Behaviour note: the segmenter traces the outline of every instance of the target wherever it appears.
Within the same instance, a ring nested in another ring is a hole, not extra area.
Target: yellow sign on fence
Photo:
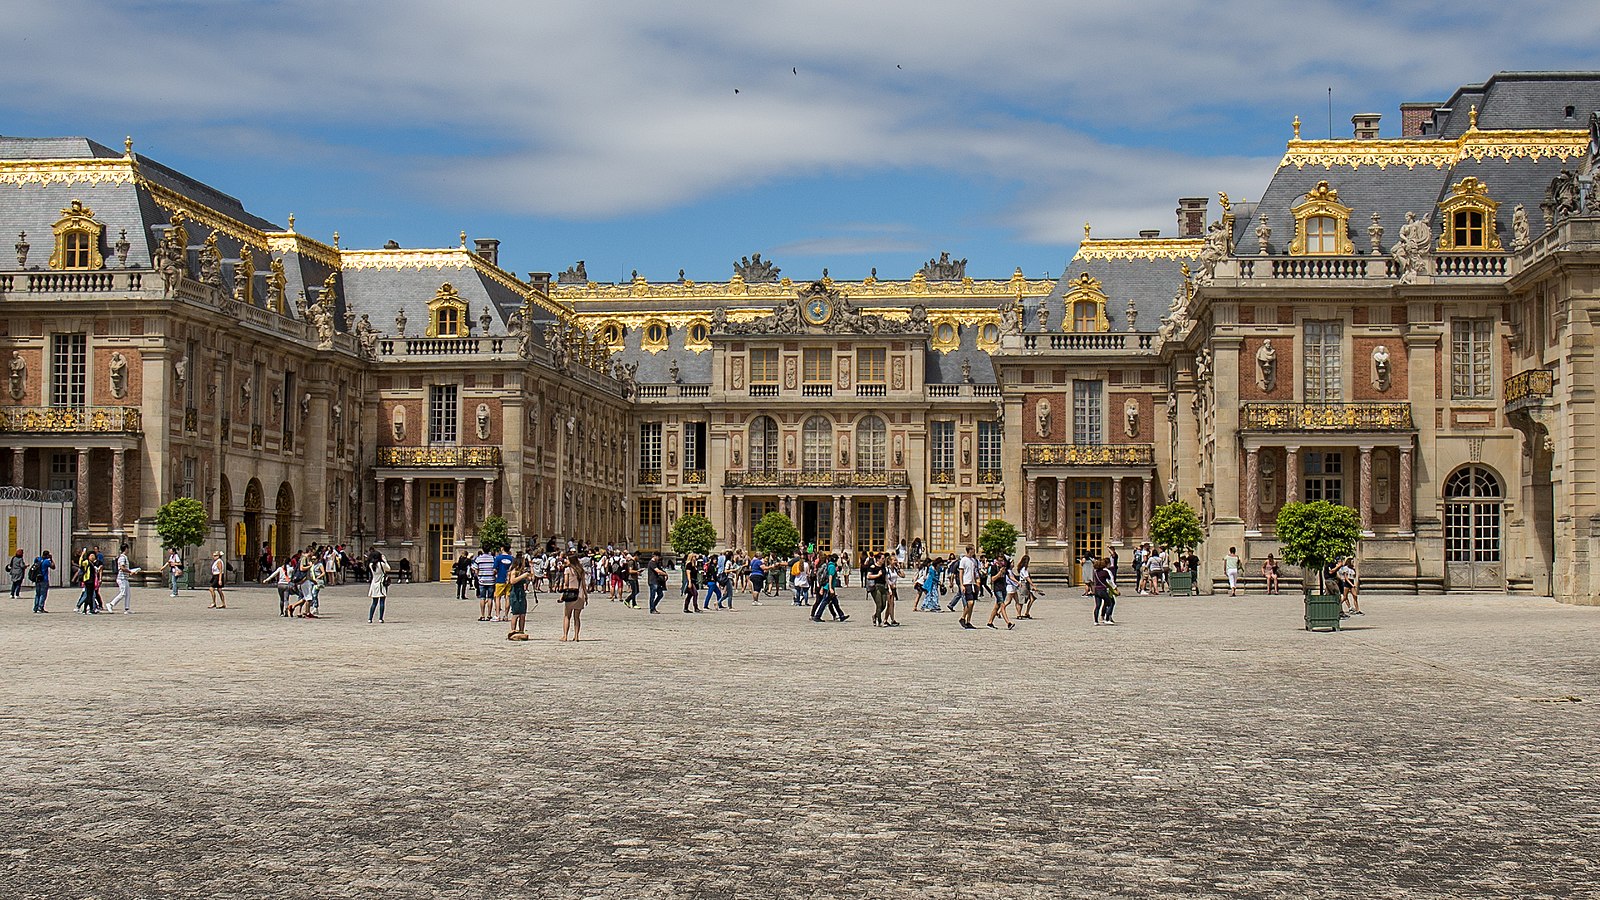
[[[14,556],[18,548],[18,521],[17,516],[9,516],[8,531],[8,547],[7,556]]]

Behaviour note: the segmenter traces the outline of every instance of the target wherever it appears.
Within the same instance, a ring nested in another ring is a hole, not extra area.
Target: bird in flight
[[[897,70],[904,68],[899,64],[896,65]]]
[[[740,90],[736,88],[735,87],[734,92],[735,94],[739,94],[740,92]]]
[[[797,67],[796,67],[792,69],[793,74],[797,75],[798,74]]]

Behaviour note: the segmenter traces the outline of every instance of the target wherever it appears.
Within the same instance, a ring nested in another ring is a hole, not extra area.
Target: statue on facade
[[[269,260],[269,274],[267,280],[267,298],[268,306],[277,311],[282,312],[287,309],[286,287],[287,281],[283,261],[281,257]],[[302,292],[296,309],[302,319],[306,317],[307,306]]]
[[[253,261],[248,247],[241,247],[240,258],[233,267],[233,299],[239,303],[249,302],[251,291],[251,282],[253,278]]]
[[[585,268],[585,261],[579,260],[575,265],[570,267],[558,274],[557,279],[557,284],[587,284],[589,280]]]
[[[769,260],[763,260],[758,252],[748,257],[743,257],[732,265],[733,273],[747,283],[776,283],[779,279],[780,269]]]
[[[487,404],[480,403],[476,410],[476,434],[480,440],[488,440],[490,436],[490,411]]]
[[[1125,435],[1130,439],[1139,437],[1140,417],[1140,405],[1136,398],[1130,397],[1124,403],[1124,415]]]
[[[333,349],[335,329],[334,313],[331,303],[325,298],[307,308],[307,316],[317,333],[318,338],[317,349],[322,350],[328,350]],[[304,297],[303,290],[300,297]]]
[[[253,375],[247,375],[240,385],[240,408],[241,412],[248,412],[253,395]],[[182,380],[180,377],[180,386]]]
[[[1416,279],[1427,275],[1432,257],[1432,229],[1426,217],[1419,219],[1414,212],[1406,212],[1406,224],[1400,228],[1400,238],[1391,249],[1391,255],[1400,268],[1400,279],[1402,283],[1414,283]]]
[[[1001,311],[999,327],[999,333],[1003,336],[1022,334],[1024,330],[1025,310],[1021,297],[1014,297]]]
[[[9,382],[9,388],[12,399],[19,401],[23,398],[25,390],[27,373],[27,365],[18,351],[12,351],[8,366]]]
[[[1261,214],[1254,232],[1258,242],[1258,254],[1264,256],[1268,255],[1271,236],[1272,232],[1269,223],[1269,217],[1265,214]]]
[[[15,245],[17,257],[17,265],[18,269],[25,269],[31,245],[27,240],[27,236],[25,231],[19,233],[18,240]]]
[[[516,314],[515,333],[518,339],[517,348],[518,356],[525,359],[532,359],[535,338],[533,314],[530,307],[525,307]]]
[[[207,285],[220,290],[222,286],[222,257],[218,248],[216,232],[212,231],[207,236],[199,252],[200,280]]]
[[[1385,345],[1379,345],[1372,351],[1372,379],[1373,385],[1379,392],[1387,392],[1391,385],[1391,367],[1390,354]]]
[[[367,314],[361,314],[355,328],[355,334],[362,354],[369,359],[377,357],[377,345],[378,335]]]
[[[409,321],[403,307],[397,309],[394,320],[396,336],[405,337]]]
[[[912,306],[909,314],[908,321],[909,330],[915,332],[925,332],[929,330],[930,325],[925,305],[919,303]]]
[[[179,356],[174,363],[174,376],[177,393],[180,397],[184,396],[189,375],[189,362],[188,358],[184,356]]]
[[[1261,391],[1269,393],[1275,390],[1276,380],[1277,353],[1270,339],[1266,339],[1256,353],[1256,384]]]
[[[302,423],[308,419],[312,400],[312,395],[308,392],[302,394],[299,404],[299,418]]]
[[[1200,285],[1209,284],[1213,281],[1218,264],[1226,257],[1228,252],[1227,241],[1228,237],[1226,229],[1221,221],[1215,221],[1207,229],[1202,247],[1197,255],[1199,270],[1195,275],[1195,284]]]
[[[1367,229],[1370,247],[1370,254],[1375,255],[1383,255],[1383,240],[1384,228],[1381,222],[1381,214],[1375,211],[1371,217],[1371,222]]]
[[[391,430],[395,442],[398,443],[405,441],[406,425],[404,410],[403,406],[396,405],[393,410],[391,421]]]
[[[1052,404],[1048,397],[1043,397],[1038,400],[1035,407],[1035,423],[1036,435],[1040,438],[1049,438],[1051,429]]]
[[[672,383],[677,384],[681,383],[681,370],[678,362],[675,358],[669,365],[669,379]]]
[[[972,362],[964,359],[961,364],[961,370],[962,382],[966,384],[973,384],[972,371]]]
[[[1559,223],[1569,217],[1577,214],[1580,207],[1581,184],[1577,174],[1563,167],[1549,184],[1546,193],[1546,198],[1550,205],[1555,223]]]
[[[113,397],[120,399],[124,397],[127,391],[128,379],[128,363],[125,355],[118,350],[111,355],[109,370],[109,383]]]
[[[921,267],[919,271],[927,281],[960,281],[964,279],[967,259],[952,260],[949,252],[941,252],[937,259],[931,259]]]
[[[1518,203],[1513,210],[1512,223],[1512,235],[1511,250],[1520,251],[1526,248],[1530,242],[1530,233],[1527,213],[1524,204]]]
[[[479,324],[481,333],[486,337],[490,334],[494,320],[488,305],[486,305],[484,311],[479,318]]]
[[[637,375],[638,363],[617,363],[614,368],[614,376],[622,385],[622,395],[624,399],[631,399],[637,394]]]
[[[558,371],[567,371],[571,361],[571,356],[562,325],[558,322],[549,322],[544,329],[544,339],[546,348],[552,357],[552,363]]]
[[[1138,315],[1138,310],[1134,299],[1130,296],[1125,309],[1126,331],[1131,333],[1136,331]]]

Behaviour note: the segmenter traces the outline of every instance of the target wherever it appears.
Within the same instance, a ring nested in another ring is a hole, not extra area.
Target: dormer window
[[[447,282],[441,284],[434,298],[429,301],[428,324],[424,335],[428,337],[466,337],[468,325],[467,320],[467,304],[452,285]]]
[[[1352,209],[1340,202],[1337,190],[1332,188],[1327,181],[1321,181],[1291,210],[1296,222],[1296,230],[1289,249],[1290,256],[1313,255],[1354,255],[1354,247],[1347,231]]]
[[[102,268],[103,258],[99,250],[104,225],[94,219],[94,212],[78,200],[73,200],[68,207],[61,209],[61,218],[53,227],[55,239],[55,248],[49,260],[49,268],[61,270],[96,270]]]
[[[1075,332],[1102,332],[1111,330],[1106,313],[1107,297],[1103,289],[1102,282],[1085,272],[1072,281],[1063,299],[1064,310],[1063,327]]]
[[[601,326],[599,333],[599,340],[603,343],[618,349],[622,342],[623,334],[622,326],[616,322],[608,322]]]
[[[1452,186],[1452,194],[1438,205],[1445,225],[1437,246],[1440,251],[1498,251],[1502,247],[1496,231],[1496,211],[1499,204],[1489,197],[1487,185],[1475,177],[1469,176]]]

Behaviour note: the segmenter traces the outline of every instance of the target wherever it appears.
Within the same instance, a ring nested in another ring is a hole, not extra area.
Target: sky
[[[86,136],[116,148],[130,134],[138,151],[239,198],[256,214],[327,241],[338,230],[343,247],[455,247],[459,233],[501,239],[501,265],[516,272],[559,271],[582,258],[592,280],[729,278],[732,261],[757,251],[795,278],[906,277],[941,251],[966,260],[972,277],[1059,276],[1089,221],[1100,238],[1175,227],[1179,196],[1259,197],[1299,115],[1307,138],[1328,135],[1328,88],[1332,89],[1332,134],[1348,137],[1352,112],[1382,112],[1384,135],[1398,135],[1400,102],[1437,101],[1500,70],[1599,69],[1600,4],[1226,0],[1124,3],[1069,0],[916,0],[501,2],[161,2],[55,0],[10,4],[0,42],[7,89],[0,93],[0,135]]]

